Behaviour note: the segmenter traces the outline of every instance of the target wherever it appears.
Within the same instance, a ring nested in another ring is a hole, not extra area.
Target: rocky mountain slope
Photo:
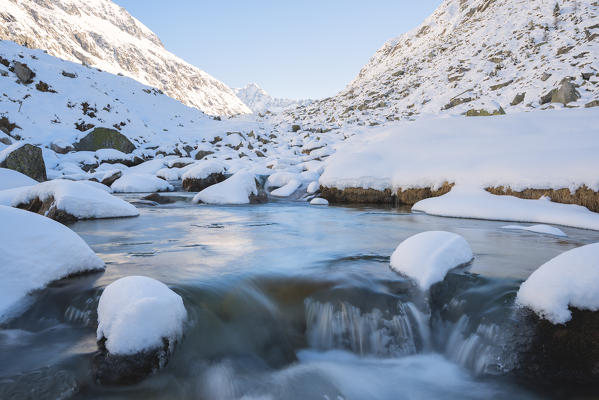
[[[109,0],[38,0],[34,1],[4,0],[0,4],[0,39],[11,40],[28,47],[44,49],[50,54],[68,60],[83,63],[112,73],[126,75],[142,83],[162,90],[171,97],[211,115],[233,115],[251,112],[235,95],[229,87],[193,65],[187,63],[166,50],[157,36],[125,10]]]
[[[286,112],[285,120],[309,128],[332,128],[353,125],[379,125],[393,120],[412,119],[425,114],[484,115],[562,107],[587,107],[599,105],[599,2],[594,0],[445,0],[433,14],[419,27],[387,42],[344,90],[335,96]]]
[[[255,113],[264,113],[267,111],[274,112],[278,112],[288,108],[302,105],[306,105],[312,102],[312,100],[298,100],[278,98],[273,97],[263,89],[254,83],[251,83],[242,88],[235,88],[234,91],[237,96]]]

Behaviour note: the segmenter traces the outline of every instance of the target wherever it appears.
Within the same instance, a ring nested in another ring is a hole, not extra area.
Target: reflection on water
[[[78,222],[72,226],[107,264],[106,272],[60,281],[33,295],[31,307],[23,315],[0,328],[0,398],[52,398],[221,399],[244,398],[324,399],[527,398],[530,393],[506,382],[475,377],[496,373],[506,318],[519,283],[544,262],[566,250],[599,240],[599,233],[565,228],[567,239],[525,232],[501,230],[505,223],[432,217],[403,210],[339,207],[311,207],[303,203],[278,202],[255,206],[212,207],[180,202],[166,206],[142,207],[138,218]],[[146,275],[165,282],[183,297],[189,316],[184,337],[166,368],[134,387],[104,388],[94,384],[89,373],[90,356],[95,350],[96,307],[102,288],[118,278],[130,275]],[[447,285],[440,285],[429,298],[389,268],[389,256],[403,239],[425,230],[449,230],[463,235],[471,244],[476,257],[473,263],[450,274]]]

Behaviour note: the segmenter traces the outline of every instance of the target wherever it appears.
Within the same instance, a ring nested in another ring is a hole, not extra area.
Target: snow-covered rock
[[[26,211],[0,205],[0,321],[17,314],[24,299],[28,293],[44,287],[51,282],[78,273],[86,271],[100,270],[104,268],[104,264],[78,235],[63,225],[40,215]]]
[[[111,187],[114,192],[119,193],[155,192],[162,191],[170,191],[174,190],[173,186],[163,179],[161,179],[154,175],[139,173],[132,173],[130,172],[125,174],[114,182]]]
[[[26,44],[30,47],[44,49],[54,56],[99,68],[114,74],[121,73],[147,85],[161,89],[170,96],[212,115],[233,115],[251,112],[234,93],[231,89],[202,70],[182,60],[166,50],[160,40],[153,32],[132,16],[123,8],[109,0],[56,0],[48,2],[3,2],[0,9],[4,16],[4,22],[0,28],[0,38]],[[71,77],[64,78],[75,81],[82,76],[76,73]],[[155,96],[157,91],[153,91],[147,95]],[[75,72],[67,68],[66,73]]]
[[[412,207],[412,211],[421,211],[433,215],[464,218],[472,218],[520,222],[531,222],[545,224],[553,224],[580,228],[585,229],[599,230],[599,213],[595,213],[582,206],[556,203],[544,198],[536,200],[521,199],[511,196],[494,195],[484,190],[467,186],[463,187],[456,186],[448,193],[439,197],[426,199],[417,203]]]
[[[232,176],[224,181],[211,186],[203,190],[193,197],[193,203],[220,204],[250,204],[252,196],[258,196],[258,191],[256,184],[255,175],[245,170],[242,170],[237,172]]]
[[[56,212],[59,216],[65,213],[75,219],[87,219],[138,216],[139,212],[133,205],[110,194],[88,183],[63,180],[52,180],[35,185],[0,191],[0,205],[16,207],[37,200],[42,203],[39,210],[31,210],[41,212],[50,217]]]
[[[301,181],[294,179],[292,179],[283,186],[276,189],[270,192],[271,195],[277,197],[287,197],[293,194],[302,185]]]
[[[515,225],[511,225],[503,226],[502,229],[515,230],[522,230],[537,233],[553,235],[553,236],[568,237],[561,229],[551,226],[542,224],[538,224],[536,225],[529,226]]]
[[[203,160],[198,162],[186,170],[181,177],[183,182],[182,185],[185,190],[197,192],[201,191],[210,186],[221,182],[225,180],[225,174],[227,171],[227,165],[221,161],[215,160]]]
[[[106,339],[105,346],[109,353],[120,355],[131,355],[142,351],[163,348],[163,339],[167,339],[172,345],[183,335],[183,325],[187,317],[187,313],[182,298],[162,283],[151,278],[140,276],[129,276],[118,280],[112,283],[105,288],[100,298],[98,306],[98,317],[97,340]]]
[[[594,243],[567,251],[548,261],[531,274],[529,278],[522,284],[518,292],[516,300],[517,304],[531,309],[541,317],[546,319],[555,324],[562,324],[568,322],[571,318],[570,306],[582,310],[599,311],[599,305],[599,247],[599,243]]]
[[[320,186],[319,185],[318,181],[313,181],[308,184],[307,191],[308,194],[312,194],[318,191]]]
[[[329,204],[329,203],[326,199],[317,197],[317,198],[312,199],[310,202],[311,205],[326,206],[330,205]]]
[[[442,231],[427,231],[412,236],[402,242],[391,255],[391,266],[394,270],[415,280],[422,290],[428,290],[433,284],[443,281],[448,271],[454,268],[467,263],[473,259],[473,254],[470,245],[462,236],[454,233]]]
[[[19,187],[35,185],[39,183],[31,178],[19,172],[10,169],[0,168],[0,191]]]
[[[297,100],[278,98],[273,97],[255,83],[251,83],[242,88],[235,88],[234,91],[237,96],[255,113],[263,113],[267,111],[276,112],[280,111],[286,108],[309,104],[312,100]]]

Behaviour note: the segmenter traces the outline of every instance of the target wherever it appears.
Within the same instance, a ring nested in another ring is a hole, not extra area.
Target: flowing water
[[[514,362],[504,350],[514,313],[513,299],[521,281],[544,262],[568,249],[599,240],[599,233],[565,228],[568,239],[500,229],[506,223],[434,217],[396,209],[310,206],[299,202],[276,202],[263,205],[219,207],[193,205],[185,201],[163,206],[140,206],[140,218],[81,221],[70,227],[83,237],[107,264],[106,271],[59,281],[33,295],[30,308],[21,316],[0,327],[0,399],[50,398],[101,399],[458,399],[548,398],[552,393],[501,378],[498,374]],[[184,335],[166,367],[135,386],[104,387],[93,382],[89,363],[96,348],[96,308],[102,288],[118,278],[131,275],[146,275],[164,282],[183,297],[189,316]],[[449,230],[463,235],[471,244],[476,258],[470,265],[451,271],[444,283],[425,294],[389,268],[389,256],[403,239],[425,230]]]

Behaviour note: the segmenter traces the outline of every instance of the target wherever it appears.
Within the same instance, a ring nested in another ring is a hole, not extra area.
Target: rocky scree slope
[[[89,65],[116,74],[126,75],[142,83],[162,90],[170,96],[190,106],[195,107],[210,115],[234,115],[252,112],[236,96],[230,88],[203,71],[168,52],[155,34],[125,10],[109,0],[38,0],[34,1],[4,0],[0,3],[0,39],[13,41],[31,48],[40,48],[57,57]]]
[[[351,83],[338,95],[286,112],[283,119],[288,123],[295,123],[308,128],[336,128],[351,125],[379,125],[393,120],[412,119],[428,114],[465,114],[469,116],[490,115],[560,107],[589,107],[599,105],[599,1],[593,0],[445,0],[434,13],[417,28],[385,43]]]

